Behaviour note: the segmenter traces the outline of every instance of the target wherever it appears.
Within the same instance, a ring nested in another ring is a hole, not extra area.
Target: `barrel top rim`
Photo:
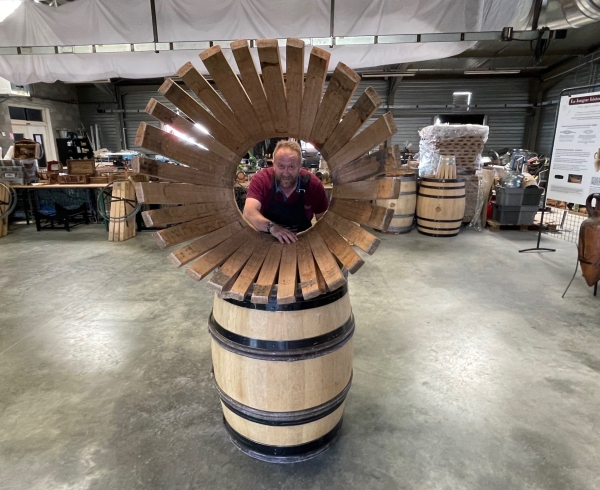
[[[466,179],[437,179],[426,177],[428,178],[422,178],[421,181],[431,182],[450,183],[464,183]]]

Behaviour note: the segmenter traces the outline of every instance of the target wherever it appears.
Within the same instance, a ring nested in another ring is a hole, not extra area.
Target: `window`
[[[9,106],[9,114],[11,119],[16,120],[32,121],[43,122],[43,115],[42,110],[38,109],[33,109],[18,107]]]

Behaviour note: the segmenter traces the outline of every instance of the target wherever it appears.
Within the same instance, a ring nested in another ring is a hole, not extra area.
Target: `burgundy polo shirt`
[[[307,218],[311,220],[314,214],[320,214],[324,212],[328,209],[329,202],[322,184],[316,176],[301,168],[300,173],[300,179],[306,175],[310,175],[310,179],[307,184],[304,199],[304,206]],[[274,169],[269,167],[255,174],[250,183],[247,194],[247,198],[252,198],[258,200],[261,204],[261,210],[266,210],[270,202],[273,183]],[[296,189],[286,200],[282,191],[276,191],[275,197],[278,201],[287,204],[295,204],[300,196]]]

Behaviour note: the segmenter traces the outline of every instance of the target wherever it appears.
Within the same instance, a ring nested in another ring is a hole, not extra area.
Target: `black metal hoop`
[[[14,210],[17,204],[17,194],[15,189],[7,185],[3,182],[0,182],[0,185],[6,188],[8,192],[9,197],[7,202],[0,200],[0,207],[7,206],[5,210],[0,212],[0,220],[4,219],[4,218],[9,216]]]
[[[122,198],[113,198],[112,188],[115,183],[120,182],[131,182],[127,179],[118,179],[108,184],[107,186],[103,187],[97,198],[97,207],[99,215],[106,220],[111,221],[126,221],[135,216],[142,208],[142,204],[137,201],[137,198],[134,200]],[[106,215],[104,204],[107,202],[106,197],[108,197],[112,208],[112,203],[119,202],[123,202],[132,207],[132,212],[122,217],[117,218],[111,217]],[[102,197],[102,205],[99,203]]]

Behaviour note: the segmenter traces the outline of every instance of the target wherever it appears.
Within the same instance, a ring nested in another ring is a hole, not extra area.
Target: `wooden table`
[[[27,193],[27,197],[23,200],[24,204],[27,224],[30,224],[30,213],[33,212],[38,232],[41,229],[40,218],[44,217],[38,211],[38,203],[32,191],[54,189],[87,189],[90,193],[90,198],[93,207],[91,211],[98,215],[97,210],[95,205],[96,201],[94,190],[104,188],[107,184],[100,183],[102,184],[53,184],[31,185],[11,185],[12,188],[25,191]]]

